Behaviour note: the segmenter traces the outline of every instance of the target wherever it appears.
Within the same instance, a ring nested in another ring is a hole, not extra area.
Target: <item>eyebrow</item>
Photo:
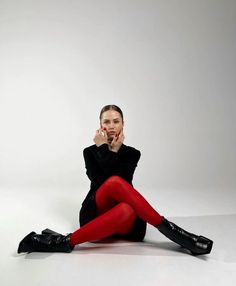
[[[113,118],[115,119],[110,119],[113,120],[120,120],[120,118]],[[111,120],[107,118],[102,119],[105,121],[106,120]]]

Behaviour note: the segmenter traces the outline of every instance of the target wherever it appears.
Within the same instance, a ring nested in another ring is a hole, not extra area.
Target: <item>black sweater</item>
[[[132,181],[134,172],[141,155],[140,151],[132,147],[122,144],[118,152],[114,152],[110,151],[107,144],[103,144],[98,147],[95,145],[90,146],[84,149],[83,153],[85,162],[86,173],[91,182],[90,189],[85,199],[82,204],[84,204],[88,198],[96,193],[96,191],[105,180],[111,176],[116,175],[121,177],[125,180],[132,185]]]

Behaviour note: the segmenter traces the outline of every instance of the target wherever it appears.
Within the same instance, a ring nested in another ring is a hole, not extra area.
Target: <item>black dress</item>
[[[118,152],[114,152],[110,151],[107,144],[104,144],[100,146],[93,145],[84,149],[83,153],[85,162],[86,173],[91,182],[90,189],[82,204],[79,216],[80,224],[82,226],[92,220],[96,217],[96,203],[95,198],[97,189],[101,186],[103,182],[111,176],[116,175],[121,177],[127,181],[131,186],[134,172],[141,155],[140,151],[139,151],[132,147],[122,144]],[[143,241],[146,231],[147,223],[137,216],[133,228],[129,234],[125,235],[125,238],[135,241]]]

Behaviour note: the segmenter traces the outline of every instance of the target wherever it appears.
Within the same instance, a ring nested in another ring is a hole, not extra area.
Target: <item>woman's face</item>
[[[119,134],[123,128],[124,124],[121,116],[120,113],[114,110],[110,110],[103,112],[100,122],[101,128],[106,129],[106,130],[108,137],[109,138],[113,138],[114,136]]]

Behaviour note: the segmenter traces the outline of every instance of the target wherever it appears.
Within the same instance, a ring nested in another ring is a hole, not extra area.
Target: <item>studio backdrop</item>
[[[176,189],[188,190],[196,189],[200,192],[206,189],[236,189],[236,52],[236,2],[227,0],[187,0],[173,1],[131,0],[127,1],[103,0],[99,1],[59,0],[35,1],[31,0],[0,0],[0,188],[6,188],[55,188],[59,187],[83,189],[85,195],[89,183],[86,177],[82,152],[85,147],[92,144],[95,131],[99,126],[99,111],[105,104],[116,104],[123,110],[125,123],[125,144],[133,146],[141,151],[142,155],[134,180],[137,186],[153,190]]]

